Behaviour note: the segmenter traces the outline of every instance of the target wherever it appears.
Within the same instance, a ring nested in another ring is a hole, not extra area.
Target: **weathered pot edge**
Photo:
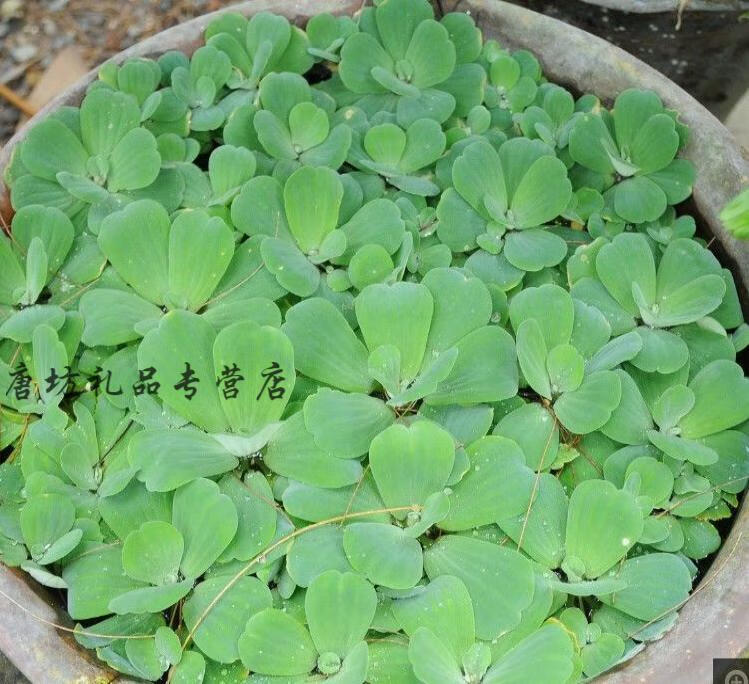
[[[719,223],[717,212],[749,179],[749,165],[729,132],[691,97],[659,73],[623,51],[583,31],[499,0],[459,0],[444,7],[472,12],[487,36],[500,38],[509,47],[532,49],[540,58],[549,77],[610,99],[623,89],[636,86],[655,89],[669,106],[679,111],[694,133],[685,154],[698,164],[698,181],[695,187],[695,203],[707,225],[725,251],[746,292],[749,281],[749,248],[732,240]],[[749,528],[749,506],[744,504],[722,549],[696,595],[685,605],[675,628],[660,641],[648,646],[646,652],[600,680],[612,684],[709,681],[711,673],[709,658],[737,656],[749,642],[749,576],[743,571],[749,559],[749,541],[742,536]],[[11,605],[0,622],[0,647],[32,682],[124,683],[130,681],[90,661],[68,636],[64,636]],[[281,0],[255,0],[221,10],[165,31],[111,58],[118,63],[130,57],[155,55],[174,48],[193,49],[207,21],[228,9],[249,14],[268,8],[298,21],[320,11],[352,12],[361,6],[360,0],[298,0],[292,3]],[[46,592],[11,570],[0,565],[0,589],[19,600],[37,616],[58,622],[63,618],[42,597]],[[93,71],[43,109],[0,151],[0,171],[6,166],[14,147],[34,122],[59,106],[77,103],[97,73]],[[715,636],[726,635],[725,647],[713,651]],[[556,41],[561,38],[565,42],[561,49]],[[483,24],[488,16],[492,25]]]

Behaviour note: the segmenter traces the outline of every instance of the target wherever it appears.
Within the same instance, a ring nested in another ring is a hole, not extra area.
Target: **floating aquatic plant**
[[[609,670],[670,630],[698,575],[697,564],[722,544],[716,521],[731,517],[749,477],[749,384],[735,357],[749,342],[733,278],[696,234],[694,220],[677,205],[690,195],[695,169],[680,156],[688,131],[654,93],[631,89],[607,106],[547,81],[534,55],[487,42],[466,13],[436,18],[426,0],[381,0],[352,18],[319,15],[303,30],[272,14],[224,15],[207,25],[204,45],[189,56],[176,52],[104,66],[78,108],[64,107],[31,128],[5,172],[15,213],[9,233],[0,237],[0,420],[0,560],[65,593],[78,642],[126,677],[180,682],[496,683],[581,681]],[[736,233],[743,231],[738,203],[723,214]]]

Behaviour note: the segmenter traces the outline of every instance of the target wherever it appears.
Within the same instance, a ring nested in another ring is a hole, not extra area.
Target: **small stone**
[[[0,19],[5,21],[16,18],[20,18],[22,15],[23,2],[20,0],[4,0],[0,5]]]
[[[9,53],[14,60],[19,63],[27,61],[36,56],[38,50],[36,46],[30,43],[22,43],[14,47],[9,48]]]

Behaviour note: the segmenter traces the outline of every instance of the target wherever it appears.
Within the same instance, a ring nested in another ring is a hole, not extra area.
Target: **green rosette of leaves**
[[[367,112],[373,113],[384,108],[395,111],[399,125],[406,126],[421,118],[431,118],[441,123],[454,113],[464,115],[475,105],[480,104],[485,73],[475,61],[481,49],[480,33],[468,15],[451,13],[436,22],[431,6],[422,0],[403,2],[384,0],[372,8],[365,9],[359,21],[360,30],[347,38],[340,52],[339,74],[344,87],[359,96],[358,105]]]
[[[677,121],[675,113],[665,109],[657,95],[651,92],[632,89],[619,94],[611,114],[605,110],[585,115],[578,120],[569,135],[569,154],[577,164],[603,177],[608,190],[605,195],[616,215],[626,222],[637,224],[658,219],[669,205],[678,204],[689,196],[694,179],[694,168],[689,161],[674,158],[687,139],[685,128]]]

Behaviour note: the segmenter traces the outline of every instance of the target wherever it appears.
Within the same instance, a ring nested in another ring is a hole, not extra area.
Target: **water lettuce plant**
[[[197,51],[105,64],[78,107],[61,108],[31,128],[4,173],[15,213],[0,243],[0,561],[63,593],[79,643],[126,677],[149,681],[364,684],[543,682],[565,684],[593,678],[635,655],[670,629],[725,528],[749,479],[749,382],[735,359],[749,341],[733,276],[716,259],[683,206],[694,180],[694,166],[680,155],[689,131],[655,94],[631,88],[608,104],[549,82],[534,55],[486,40],[466,13],[436,18],[427,0],[380,0],[353,17],[315,16],[304,29],[265,11],[248,19],[228,12],[211,22]],[[738,235],[743,232],[740,202],[723,214]]]

